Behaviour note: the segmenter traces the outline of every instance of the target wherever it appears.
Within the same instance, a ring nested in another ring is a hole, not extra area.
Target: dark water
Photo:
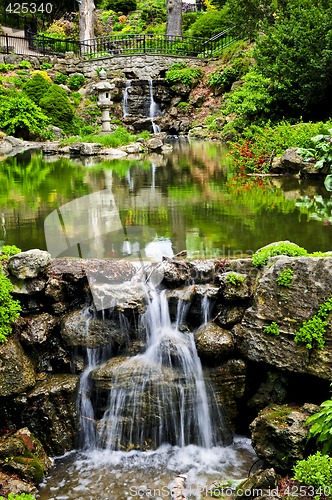
[[[251,253],[269,242],[288,239],[312,251],[331,249],[332,223],[332,202],[330,194],[325,190],[322,181],[302,181],[291,177],[257,178],[244,179],[235,177],[228,163],[227,152],[221,145],[196,142],[181,142],[174,144],[174,151],[166,156],[154,155],[141,160],[118,160],[98,162],[98,159],[87,159],[85,164],[67,159],[42,158],[39,152],[8,158],[0,162],[0,243],[15,244],[24,250],[35,248],[48,249],[54,255],[76,255],[86,257],[115,257],[142,254],[151,257],[187,250],[189,258],[204,257],[234,256]],[[46,238],[44,225],[46,219]]]

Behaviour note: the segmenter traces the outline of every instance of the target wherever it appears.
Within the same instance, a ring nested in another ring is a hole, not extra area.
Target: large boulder
[[[263,362],[289,372],[305,373],[317,376],[324,379],[331,380],[332,376],[332,335],[331,320],[328,318],[328,325],[325,337],[325,345],[324,349],[315,348],[311,350],[307,349],[304,344],[299,344],[294,341],[295,334],[305,321],[313,317],[320,307],[332,294],[332,259],[328,257],[321,258],[313,257],[297,257],[279,256],[270,259],[268,265],[264,267],[256,285],[252,307],[248,308],[243,318],[241,325],[236,325],[233,329],[234,338],[243,356],[255,362]],[[292,269],[293,277],[289,287],[278,284],[278,278],[285,269]],[[280,334],[275,336],[264,331],[273,322],[277,322]]]
[[[16,322],[16,327],[19,332],[20,338],[22,341],[28,344],[40,344],[46,342],[56,327],[59,320],[55,317],[48,313],[43,313],[31,316],[28,318],[20,317]]]
[[[195,334],[195,340],[197,351],[200,357],[208,362],[215,362],[221,359],[229,357],[234,350],[234,345],[231,334],[228,330],[223,329],[214,323],[210,322],[199,329]]]
[[[10,336],[6,343],[0,344],[0,393],[2,397],[10,396],[24,392],[35,384],[35,372],[32,364],[30,360],[23,350],[18,340],[14,336]]]
[[[258,456],[263,459],[267,466],[283,471],[290,471],[298,460],[302,460],[305,456],[309,427],[305,425],[306,420],[320,408],[315,405],[306,404],[302,407],[298,407],[289,405],[271,405],[261,411],[250,426],[253,447]]]
[[[36,278],[45,271],[47,267],[51,261],[51,256],[48,252],[37,249],[34,249],[16,254],[9,258],[8,265],[8,269],[11,275],[12,275],[19,279],[23,279]]]

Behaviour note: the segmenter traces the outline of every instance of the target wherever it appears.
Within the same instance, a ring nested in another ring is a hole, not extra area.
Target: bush
[[[100,7],[103,10],[112,10],[115,12],[120,12],[126,14],[127,14],[132,11],[135,11],[137,6],[136,0],[102,0]]]
[[[36,500],[35,496],[28,494],[25,493],[17,494],[10,493],[7,498],[8,499],[5,499],[5,497],[0,496],[0,500],[32,500]]]
[[[54,79],[54,83],[61,85],[59,84],[61,84],[65,85],[68,79],[68,76],[62,73],[58,73]]]
[[[279,243],[274,243],[263,248],[259,250],[253,255],[252,260],[254,266],[259,267],[265,265],[270,257],[281,255],[296,256],[308,256],[308,251],[294,243],[288,242],[281,242]]]
[[[311,416],[307,419],[306,424],[312,424],[309,430],[309,438],[315,438],[318,445],[322,445],[322,453],[332,453],[332,399],[328,400],[323,402],[320,406],[320,411]]]
[[[313,349],[315,346],[320,349],[323,349],[325,345],[325,335],[328,324],[326,320],[328,316],[332,311],[332,297],[325,302],[321,305],[317,313],[311,318],[303,323],[302,327],[296,332],[294,340],[298,343],[304,343],[307,349]]]
[[[297,462],[293,469],[294,471],[294,479],[309,486],[323,489],[320,494],[323,495],[330,496],[331,492],[332,476],[332,458],[327,455],[322,455],[318,450],[315,455],[311,455],[305,460],[301,460]]]
[[[74,111],[69,98],[65,90],[61,89],[57,84],[53,84],[49,89],[44,97],[40,101],[40,106],[44,112],[48,114],[53,124],[62,128],[66,131],[69,131],[74,117]]]
[[[35,103],[27,96],[23,92],[15,93],[8,95],[6,99],[0,99],[0,128],[4,130],[7,134],[14,134],[23,137],[24,139],[36,137],[43,137],[44,131],[47,127],[49,123],[49,119]]]
[[[11,70],[15,69],[15,65],[11,64],[0,63],[0,72],[1,72],[5,73]]]
[[[19,63],[18,67],[22,69],[29,69],[31,67],[31,63],[29,61],[23,60]]]
[[[196,21],[192,24],[188,33],[191,36],[197,38],[203,38],[206,40],[219,33],[229,26],[227,13],[225,8],[219,11],[215,10],[207,11],[207,12],[199,16]]]
[[[12,298],[11,294],[13,290],[13,286],[9,279],[4,275],[0,267],[0,344],[6,341],[8,336],[12,331],[12,324],[19,316],[21,309],[20,303]]]
[[[215,88],[219,88],[223,91],[229,90],[234,82],[246,74],[248,71],[251,63],[249,58],[241,57],[236,57],[232,62],[231,66],[227,66],[222,70],[217,70],[212,73],[209,78],[208,84]]]
[[[67,82],[68,87],[72,90],[77,90],[81,88],[85,81],[85,77],[81,74],[77,74],[70,77],[69,78]]]
[[[0,254],[0,260],[5,260],[9,258],[11,256],[21,252],[21,249],[20,249],[14,245],[5,245],[3,246],[2,246]]]
[[[34,103],[39,104],[41,98],[45,96],[51,85],[39,72],[30,79],[24,84],[23,89],[25,93]]]
[[[203,72],[200,68],[186,67],[186,63],[174,63],[166,73],[165,80],[168,84],[172,86],[178,84],[182,84],[192,88],[198,83],[199,79],[203,76]]]
[[[45,62],[40,65],[41,70],[46,70],[51,69],[53,68],[53,64]]]

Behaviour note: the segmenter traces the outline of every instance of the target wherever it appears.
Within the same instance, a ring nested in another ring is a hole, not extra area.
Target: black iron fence
[[[138,35],[136,34],[102,37],[80,42],[76,40],[54,38],[41,34],[37,34],[28,29],[25,37],[19,37],[7,35],[0,35],[0,53],[8,54],[13,53],[23,55],[56,55],[62,58],[66,52],[70,51],[87,59],[120,55],[154,54],[206,58],[212,57],[236,40],[231,29],[226,30],[208,40],[190,37],[181,37],[165,35],[147,34]]]

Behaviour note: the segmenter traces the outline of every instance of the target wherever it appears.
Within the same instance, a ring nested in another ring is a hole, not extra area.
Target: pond
[[[321,181],[306,181],[291,177],[257,177],[246,178],[235,176],[229,163],[226,148],[216,143],[179,141],[174,143],[174,151],[164,156],[155,154],[141,159],[130,159],[101,161],[96,158],[88,158],[83,162],[63,158],[43,157],[39,151],[6,158],[0,162],[0,213],[1,217],[0,244],[14,244],[25,250],[32,248],[48,249],[53,256],[64,255],[117,258],[140,255],[156,258],[186,250],[189,258],[232,257],[251,254],[262,246],[273,241],[289,239],[311,251],[331,249],[332,223],[332,199]]]

